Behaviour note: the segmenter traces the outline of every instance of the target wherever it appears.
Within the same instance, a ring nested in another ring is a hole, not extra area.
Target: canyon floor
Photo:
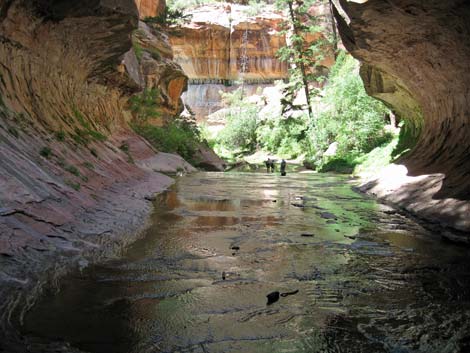
[[[142,238],[127,248],[120,258],[84,268],[66,276],[59,284],[60,291],[50,290],[45,292],[24,318],[22,334],[31,352],[308,352],[463,352],[470,349],[470,267],[467,261],[470,249],[444,241],[438,232],[431,232],[404,215],[352,190],[350,180],[344,176],[295,173],[282,177],[274,174],[238,173],[195,173],[179,179],[174,187],[157,198],[150,226]]]

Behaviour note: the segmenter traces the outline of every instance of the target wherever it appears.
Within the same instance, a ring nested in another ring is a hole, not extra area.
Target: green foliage
[[[74,130],[75,133],[71,135],[72,138],[77,144],[86,145],[92,140],[99,141],[103,141],[107,140],[107,137],[101,133],[93,129],[89,121],[86,120],[82,113],[75,108],[72,108],[74,115],[76,119],[83,128],[76,127]],[[56,138],[60,141],[64,140],[65,134],[62,130],[56,133]]]
[[[257,137],[256,132],[258,125],[257,117],[258,115],[258,108],[253,104],[248,102],[243,95],[242,89],[238,89],[232,93],[221,93],[224,101],[229,105],[228,112],[226,116],[226,125],[220,133],[218,137],[218,143],[229,149],[234,150],[252,151],[256,147]]]
[[[69,165],[65,167],[65,170],[72,174],[76,176],[80,176],[80,171],[76,167],[72,165]]]
[[[197,132],[187,124],[183,122],[178,122],[174,121],[163,127],[154,126],[149,124],[133,124],[132,126],[134,130],[148,141],[157,149],[163,152],[177,153],[190,163],[198,163],[194,158],[200,141]]]
[[[371,151],[367,154],[360,157],[355,160],[357,164],[354,170],[354,174],[361,175],[375,174],[376,172],[389,164],[393,161],[393,153],[398,143],[399,137],[394,135],[394,138],[387,144],[377,147]]]
[[[89,130],[88,132],[87,130],[88,135],[93,139],[97,141],[106,141],[107,139],[107,137],[101,133],[97,131],[93,130]]]
[[[311,125],[309,132],[311,147],[311,155],[316,155],[326,150],[331,143],[338,142],[338,147],[336,156],[347,160],[370,151],[377,146],[390,141],[392,136],[384,132],[385,118],[389,111],[382,103],[367,95],[358,73],[358,62],[343,51],[338,57],[336,64],[331,70],[329,80],[322,101],[328,108],[319,114],[317,118]]]
[[[157,88],[148,89],[146,88],[143,92],[135,95],[129,99],[130,109],[133,113],[137,124],[143,124],[147,122],[150,118],[156,118],[160,116],[160,113],[158,112],[159,92]]]
[[[406,120],[400,123],[401,127],[398,142],[395,147],[392,153],[393,159],[397,159],[410,151],[415,145],[418,139],[421,132],[420,127],[415,125],[412,121]]]
[[[158,16],[152,17],[145,17],[144,22],[157,25],[163,27],[175,25],[181,25],[190,21],[192,16],[183,12],[184,8],[170,7],[167,6],[162,14]]]
[[[266,1],[262,0],[249,0],[248,5],[244,12],[249,16],[255,16],[261,14],[265,9],[267,5]]]
[[[90,170],[94,170],[94,165],[90,162],[87,161],[83,163],[83,166],[88,169]]]
[[[217,143],[216,139],[211,132],[207,124],[205,123],[201,123],[198,125],[199,133],[199,134],[201,141],[206,142],[208,146],[212,149],[214,149],[214,148]]]
[[[323,161],[317,167],[317,171],[322,172],[333,172],[345,174],[351,174],[353,171],[357,163],[350,156],[344,157],[346,158],[341,157],[337,157],[329,158]]]
[[[303,153],[305,149],[305,132],[307,128],[308,117],[304,115],[297,118],[289,117],[290,118],[276,117],[272,117],[261,124],[257,131],[257,138],[263,149],[284,158],[295,158]]]
[[[119,146],[119,150],[120,148],[123,152],[128,153],[129,151],[129,144],[125,142],[126,143],[121,144],[121,146]]]
[[[65,132],[62,130],[55,132],[55,136],[57,140],[63,142],[65,139]]]
[[[217,0],[169,0],[167,3],[169,8],[173,10],[184,10],[203,5],[217,2]]]
[[[76,183],[70,180],[65,180],[65,184],[67,185],[76,191],[79,191],[81,187],[80,183]]]
[[[53,154],[51,148],[47,146],[44,147],[43,146],[39,152],[39,154],[43,157],[47,159],[49,159],[52,155]]]
[[[133,40],[133,46],[134,52],[136,56],[138,61],[140,62],[143,56],[143,49],[141,45],[135,40]]]
[[[276,0],[276,5],[279,10],[287,10],[287,19],[283,24],[284,29],[283,32],[290,40],[289,44],[279,49],[277,55],[281,61],[285,61],[289,63],[289,83],[286,87],[284,92],[285,96],[282,102],[284,106],[284,110],[293,109],[302,109],[302,107],[296,107],[293,103],[300,90],[304,91],[306,99],[308,113],[311,119],[312,117],[311,99],[312,91],[311,83],[314,81],[323,80],[321,70],[317,70],[319,63],[324,57],[323,53],[326,47],[331,46],[332,43],[325,39],[319,39],[312,43],[307,42],[306,38],[309,33],[315,33],[322,32],[322,28],[318,24],[318,18],[309,14],[309,10],[316,0],[297,1],[291,0]]]
[[[9,127],[8,128],[8,132],[13,136],[16,138],[19,138],[19,133],[17,129],[15,127],[11,126]]]

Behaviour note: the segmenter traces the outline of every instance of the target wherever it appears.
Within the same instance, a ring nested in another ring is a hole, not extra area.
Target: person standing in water
[[[272,163],[269,157],[265,162],[266,167],[267,169],[267,173],[271,172],[270,171],[271,165]]]
[[[280,168],[281,176],[285,176],[286,174],[286,162],[283,158],[280,165]]]

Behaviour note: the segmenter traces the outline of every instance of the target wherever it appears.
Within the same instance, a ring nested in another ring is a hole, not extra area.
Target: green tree
[[[332,67],[322,102],[327,108],[318,115],[315,124],[311,124],[309,131],[312,149],[311,154],[315,155],[324,152],[332,142],[338,142],[337,157],[351,159],[368,152],[379,145],[390,140],[391,135],[384,133],[385,117],[389,112],[388,108],[381,102],[367,95],[358,72],[359,64],[353,57],[342,51],[338,56],[336,64]]]
[[[308,13],[308,10],[314,2],[314,0],[309,0],[305,1],[299,0],[276,0],[276,6],[280,9],[288,8],[288,19],[284,24],[284,34],[290,37],[291,45],[287,45],[279,50],[278,55],[281,60],[290,63],[289,75],[289,84],[283,104],[288,107],[295,108],[291,103],[295,97],[296,93],[302,89],[305,93],[309,117],[313,119],[313,114],[311,104],[311,97],[312,93],[309,84],[319,77],[315,77],[315,68],[323,57],[323,51],[326,44],[324,40],[319,40],[314,43],[307,43],[305,37],[309,33],[316,33],[321,31],[321,28],[317,25],[318,19]]]

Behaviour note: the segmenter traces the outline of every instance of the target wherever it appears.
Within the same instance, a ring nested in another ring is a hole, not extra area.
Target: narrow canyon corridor
[[[327,174],[289,173],[286,177],[262,173],[199,173],[180,178],[172,189],[160,195],[156,201],[151,225],[141,239],[129,247],[120,259],[105,262],[68,275],[60,282],[60,291],[47,290],[26,316],[23,331],[34,351],[139,353],[150,352],[309,352],[355,352],[360,353],[399,352],[468,352],[470,348],[470,249],[444,242],[438,235],[390,208],[354,191],[347,177]]]
[[[470,353],[470,49],[470,0],[0,0],[0,353]]]

